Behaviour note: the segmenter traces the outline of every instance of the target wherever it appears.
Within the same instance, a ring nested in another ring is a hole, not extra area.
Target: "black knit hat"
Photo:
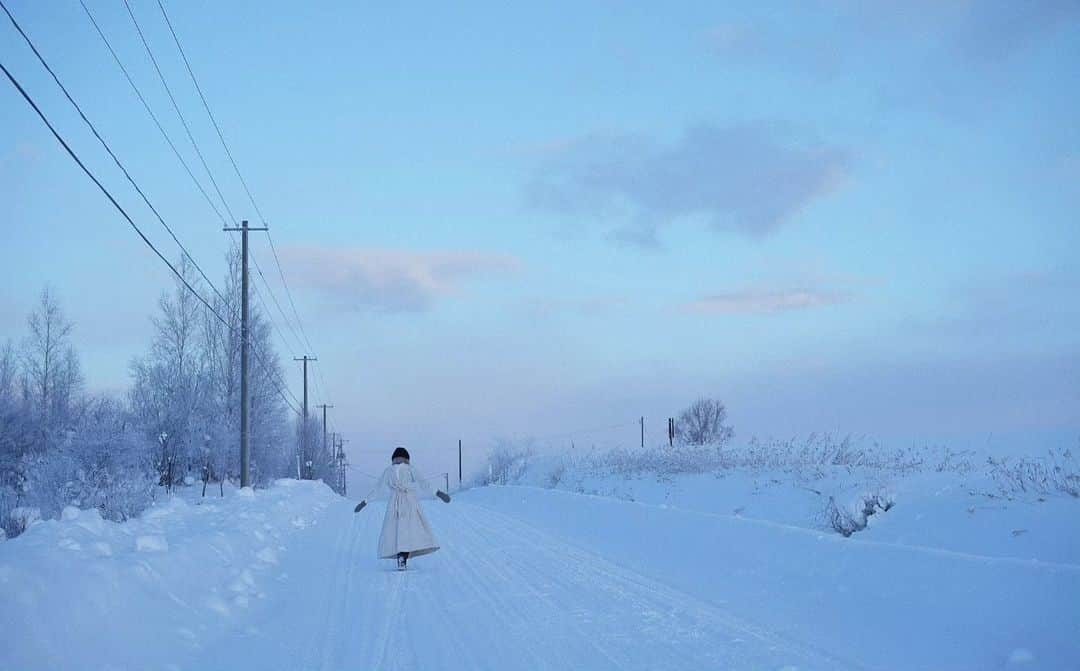
[[[407,450],[403,447],[396,447],[392,455],[392,461],[396,460],[401,458],[408,462],[410,460],[410,456]]]

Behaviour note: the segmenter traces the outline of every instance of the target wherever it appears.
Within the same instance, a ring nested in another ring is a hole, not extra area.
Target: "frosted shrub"
[[[844,536],[848,537],[866,528],[872,515],[888,511],[893,507],[894,503],[891,497],[882,492],[861,496],[853,508],[839,506],[835,501],[834,497],[830,496],[823,513],[824,522],[830,528]]]
[[[37,522],[41,520],[41,513],[39,509],[29,506],[19,506],[10,511],[9,518],[9,523],[14,530],[14,535],[20,534]]]
[[[1073,497],[1080,497],[1080,466],[1075,459],[1071,450],[1049,450],[1046,458],[1026,458],[1012,459],[1008,457],[987,459],[991,477],[1004,495],[1018,495],[1027,494],[1044,495],[1063,494]]]
[[[511,440],[501,439],[496,444],[488,456],[487,469],[477,478],[477,484],[481,486],[492,484],[510,484],[521,478],[528,464],[528,459],[534,452],[533,445],[531,440],[515,442]]]
[[[907,474],[924,470],[931,461],[935,469],[964,472],[972,467],[965,452],[944,451],[936,460],[931,448],[899,450],[887,450],[877,444],[849,436],[837,438],[830,434],[814,433],[800,441],[752,438],[747,445],[729,447],[715,444],[665,446],[645,450],[620,448],[587,457],[584,465],[595,472],[629,475],[654,474],[664,476],[685,473],[717,472],[731,469],[774,470],[792,473],[804,478],[821,478],[832,468],[862,468],[900,474]]]

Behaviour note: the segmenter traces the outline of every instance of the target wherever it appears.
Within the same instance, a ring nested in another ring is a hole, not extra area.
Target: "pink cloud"
[[[343,249],[308,246],[297,246],[282,249],[282,261],[297,285],[313,289],[348,307],[387,312],[416,312],[428,310],[439,299],[460,294],[465,282],[481,276],[505,275],[518,270],[524,265],[517,257],[471,250],[421,251],[356,248]]]
[[[850,299],[850,295],[840,291],[808,288],[774,290],[770,289],[751,288],[737,291],[720,293],[706,296],[698,300],[687,303],[682,306],[683,311],[701,314],[731,315],[748,314],[770,314],[829,306],[845,302]]]

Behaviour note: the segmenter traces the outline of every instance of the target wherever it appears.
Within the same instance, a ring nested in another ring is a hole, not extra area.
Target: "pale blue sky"
[[[196,73],[273,233],[329,388],[337,423],[358,451],[399,442],[432,452],[462,436],[480,448],[494,435],[548,435],[649,417],[653,428],[699,394],[724,398],[740,439],[826,430],[867,434],[890,443],[931,442],[1011,448],[1074,445],[1080,432],[1080,225],[1080,2],[682,4],[667,8],[611,2],[392,8],[358,3],[173,2],[167,6]],[[55,287],[77,324],[76,337],[92,387],[126,387],[128,360],[145,349],[155,297],[171,279],[72,163],[6,82],[0,98],[0,194],[5,205],[0,271],[0,338],[20,337],[29,305],[46,282]],[[193,254],[215,279],[222,270],[226,236],[128,87],[78,3],[10,1],[10,8]],[[5,18],[0,27],[0,56],[163,250],[178,252],[77,119]],[[193,91],[155,2],[133,0],[133,8],[235,214],[256,220]],[[197,176],[207,182],[119,0],[87,3]],[[580,438],[633,443],[634,428]],[[265,270],[273,266],[263,239],[252,245]],[[280,343],[285,359],[299,348]]]

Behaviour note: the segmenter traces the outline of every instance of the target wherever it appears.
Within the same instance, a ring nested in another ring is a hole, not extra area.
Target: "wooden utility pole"
[[[248,358],[249,354],[249,298],[248,255],[248,231],[267,231],[267,227],[250,228],[247,220],[242,220],[240,227],[224,227],[224,231],[229,232],[240,231],[242,239],[241,317],[241,328],[240,433],[240,475],[241,487],[250,487],[249,424]]]
[[[337,449],[340,471],[340,475],[341,493],[343,496],[347,495],[347,473],[348,463],[344,453],[344,443],[349,441],[344,440],[339,433],[337,435]]]
[[[333,449],[333,445],[328,444],[327,437],[327,414],[326,412],[328,408],[333,408],[333,405],[321,404],[316,406],[317,408],[321,408],[323,412],[322,414],[323,434],[323,451],[332,458],[337,458]]]
[[[303,361],[303,404],[301,434],[301,454],[303,455],[304,479],[312,479],[312,469],[311,456],[307,444],[308,398],[308,391],[307,374],[309,361],[317,361],[317,358],[306,355],[298,358],[294,356],[294,361]]]

